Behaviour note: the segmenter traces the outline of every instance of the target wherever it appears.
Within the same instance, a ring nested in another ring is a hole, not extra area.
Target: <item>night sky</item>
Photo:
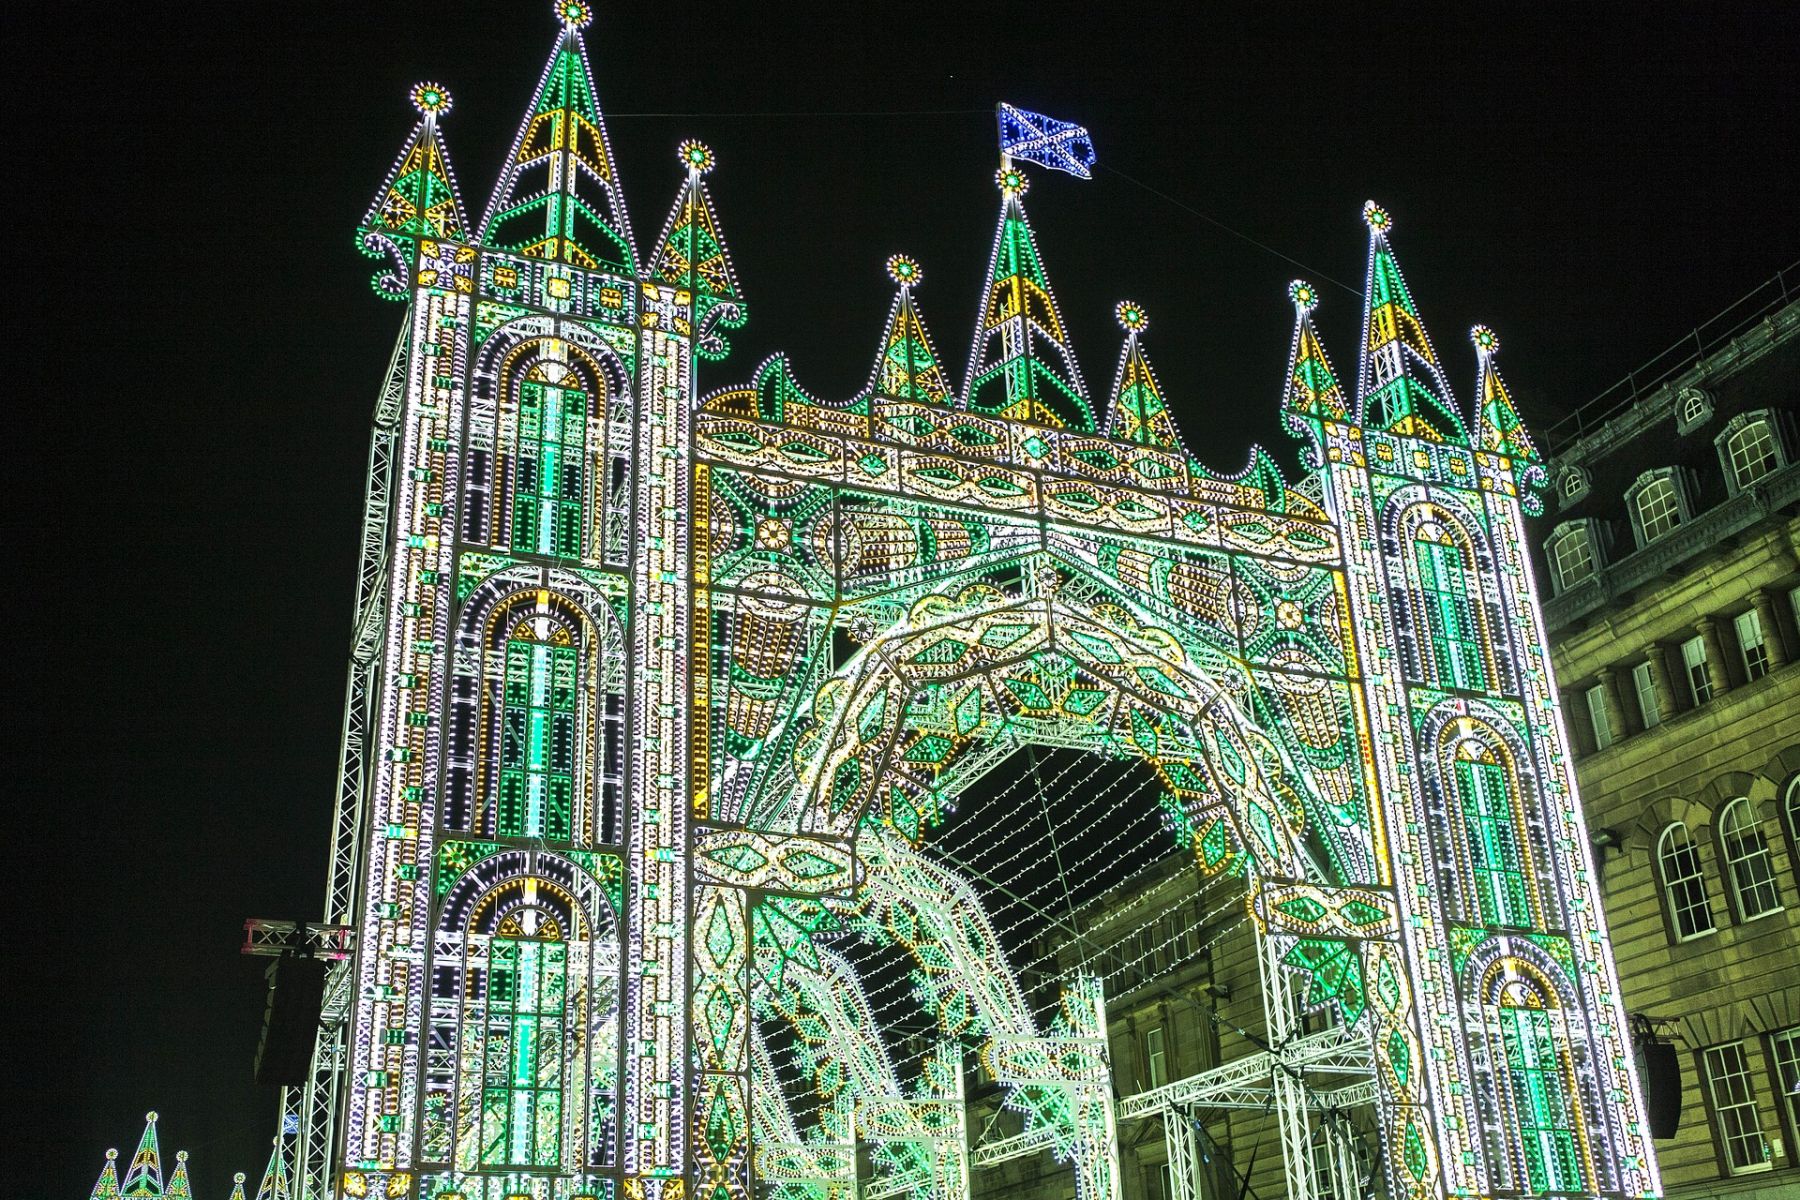
[[[317,916],[337,748],[369,413],[402,310],[373,296],[351,234],[411,124],[408,85],[434,78],[456,94],[444,127],[471,217],[477,217],[554,36],[548,0],[516,3],[124,4],[8,12],[7,44],[28,66],[8,76],[12,278],[12,426],[27,450],[5,525],[27,560],[12,574],[22,655],[9,701],[15,893],[7,943],[13,1167],[44,1196],[84,1196],[109,1144],[128,1154],[146,1108],[161,1109],[165,1152],[189,1148],[199,1200],[223,1200],[232,1170],[261,1171],[275,1097],[250,1083],[263,965],[236,954],[245,916]],[[1390,209],[1400,262],[1464,404],[1474,375],[1466,328],[1482,320],[1503,337],[1502,367],[1528,417],[1540,424],[1576,406],[1797,257],[1800,18],[1793,6],[1543,6],[1462,21],[1398,4],[962,5],[946,20],[903,5],[756,5],[720,17],[702,6],[604,4],[587,42],[642,254],[655,239],[677,185],[676,142],[697,135],[719,155],[711,185],[752,313],[731,361],[701,373],[705,389],[743,378],[775,348],[790,350],[802,385],[836,399],[863,385],[891,291],[881,264],[898,250],[923,262],[920,308],[960,380],[997,207],[992,106],[1001,99],[1089,126],[1103,167],[1092,183],[1036,170],[1027,205],[1091,392],[1105,395],[1119,351],[1111,307],[1128,296],[1152,314],[1146,344],[1191,447],[1217,468],[1235,470],[1257,438],[1294,461],[1275,414],[1292,322],[1284,284],[1300,273],[1322,286],[1319,322],[1340,374],[1353,374],[1368,196]]]

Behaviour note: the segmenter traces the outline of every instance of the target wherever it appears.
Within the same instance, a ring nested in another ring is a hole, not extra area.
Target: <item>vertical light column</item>
[[[1557,701],[1549,651],[1518,502],[1489,492],[1486,498],[1504,608],[1516,636],[1520,655],[1520,682],[1542,794],[1534,798],[1543,814],[1566,911],[1562,913],[1576,960],[1575,981],[1593,1049],[1589,1064],[1601,1111],[1582,1114],[1589,1126],[1584,1133],[1600,1177],[1591,1181],[1592,1189],[1636,1196],[1660,1195],[1662,1188],[1646,1119],[1624,1002],[1611,950],[1591,843],[1579,799],[1566,730]]]
[[[698,1193],[712,1200],[747,1200],[751,1194],[749,1034],[750,1014],[750,896],[743,889],[710,885],[695,887],[691,944],[694,988],[690,1018],[699,1073],[694,1119],[695,1176]]]
[[[1449,956],[1436,951],[1446,940],[1436,899],[1436,875],[1416,773],[1397,634],[1390,611],[1379,524],[1360,430],[1334,423],[1325,425],[1327,504],[1342,537],[1348,586],[1349,622],[1360,672],[1371,774],[1376,843],[1389,848],[1384,860],[1401,917],[1398,944],[1370,942],[1365,951],[1366,986],[1377,1044],[1373,1047],[1389,1189],[1397,1197],[1425,1198],[1476,1190],[1469,1181],[1473,1166],[1441,1151],[1452,1139],[1433,1111],[1447,1105],[1466,1140],[1473,1126],[1464,1089],[1443,1077],[1465,1060],[1459,1023],[1450,1009],[1454,994]]]
[[[461,416],[469,301],[466,295],[420,288],[409,313],[411,355],[400,422],[387,612],[375,726],[363,894],[357,934],[357,985],[342,1169],[391,1177],[410,1171],[413,1162],[415,1101],[430,916],[430,864],[441,729],[437,691],[445,679],[453,570],[452,499],[457,493],[458,461],[451,444]]]
[[[627,873],[626,1059],[624,1089],[624,1162],[629,1194],[651,1198],[679,1193],[686,1166],[688,1049],[686,1045],[688,890],[686,844],[690,790],[687,738],[691,702],[687,652],[692,623],[687,536],[690,404],[690,347],[686,340],[654,324],[641,337],[637,452],[631,623],[629,834]],[[672,325],[666,313],[645,312],[646,320]],[[646,286],[647,306],[657,299]]]

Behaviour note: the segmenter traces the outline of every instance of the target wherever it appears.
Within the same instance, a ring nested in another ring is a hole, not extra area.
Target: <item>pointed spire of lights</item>
[[[519,130],[480,229],[483,242],[496,248],[585,268],[635,275],[636,262],[629,222],[580,32],[592,19],[591,8],[581,0],[559,0],[555,8],[562,30]]]
[[[116,1167],[118,1153],[117,1149],[107,1149],[104,1166],[90,1193],[90,1200],[119,1200],[121,1193]]]
[[[650,281],[687,291],[692,298],[695,327],[702,332],[697,349],[703,357],[715,360],[724,356],[726,345],[718,329],[742,327],[747,317],[742,294],[704,178],[717,165],[712,151],[702,142],[688,139],[678,147],[678,157],[686,171],[684,182],[649,260]]]
[[[1475,325],[1470,332],[1478,357],[1474,449],[1507,456],[1522,461],[1541,462],[1538,452],[1524,425],[1493,361],[1499,350],[1499,338],[1485,325]]]
[[[1295,308],[1295,325],[1282,401],[1283,422],[1289,430],[1310,444],[1315,464],[1319,461],[1322,438],[1321,421],[1349,421],[1349,407],[1344,391],[1313,325],[1312,314],[1318,304],[1318,293],[1315,287],[1304,280],[1293,280],[1288,287],[1288,295]]]
[[[163,1185],[157,1129],[158,1113],[152,1110],[145,1115],[146,1124],[136,1151],[129,1166],[123,1187],[123,1195],[127,1197],[160,1197],[163,1193]]]
[[[1393,224],[1389,214],[1372,200],[1365,203],[1362,216],[1371,236],[1365,290],[1364,338],[1359,372],[1357,405],[1361,422],[1370,427],[1436,441],[1467,437],[1452,395],[1388,241]]]
[[[247,1200],[244,1186],[246,1177],[243,1172],[235,1172],[233,1178],[233,1188],[227,1200]]]
[[[286,1165],[283,1159],[281,1138],[277,1137],[273,1141],[272,1149],[257,1191],[256,1200],[287,1200],[289,1192],[286,1174]]]
[[[403,235],[461,240],[467,236],[467,224],[447,153],[438,128],[438,118],[450,110],[453,100],[448,90],[435,83],[423,82],[414,86],[408,96],[420,117],[361,223],[365,229]]]
[[[395,259],[394,269],[378,272],[372,281],[378,294],[391,299],[404,298],[408,285],[405,268],[412,256],[401,248],[418,239],[467,240],[469,228],[447,151],[438,128],[438,118],[449,111],[453,103],[449,91],[438,83],[422,82],[410,89],[409,100],[420,116],[362,220],[359,235],[359,247],[372,257]]]
[[[192,1200],[192,1191],[187,1168],[188,1153],[184,1150],[177,1152],[175,1168],[164,1193],[165,1200]]]
[[[895,254],[887,260],[887,273],[898,289],[891,307],[869,385],[871,393],[898,400],[945,405],[951,400],[940,359],[913,300],[912,291],[922,280],[922,269],[910,256]]]
[[[1022,421],[1093,432],[1096,421],[1023,209],[1022,197],[1029,183],[1021,171],[1008,163],[996,175],[1002,194],[1001,212],[991,257],[980,321],[977,327],[964,403],[972,410]]]
[[[1125,335],[1108,414],[1106,432],[1109,437],[1168,450],[1181,450],[1180,441],[1161,389],[1140,343],[1140,336],[1147,330],[1149,319],[1141,305],[1126,300],[1116,306],[1115,315]]]

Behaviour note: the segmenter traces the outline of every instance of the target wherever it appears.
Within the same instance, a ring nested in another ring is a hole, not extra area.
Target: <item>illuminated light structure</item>
[[[1116,1122],[1163,1102],[1153,1093],[1115,1101],[1099,980],[1065,975],[1051,1011],[1030,1006],[978,888],[931,846],[959,796],[1013,752],[1043,745],[1135,760],[1154,773],[1165,827],[1207,874],[1243,873],[1260,941],[1273,1060],[1263,1065],[1294,1197],[1314,1196],[1299,1054],[1341,1058],[1376,1104],[1389,1194],[1654,1196],[1659,1191],[1523,542],[1545,473],[1494,368],[1495,339],[1478,329],[1478,411],[1464,418],[1398,269],[1387,215],[1371,204],[1365,338],[1353,396],[1333,369],[1312,323],[1313,289],[1293,284],[1296,326],[1280,415],[1304,444],[1309,476],[1292,486],[1262,450],[1237,475],[1216,474],[1185,451],[1146,352],[1144,310],[1120,305],[1126,340],[1103,412],[1089,398],[1024,210],[1025,175],[1003,159],[999,220],[963,393],[955,393],[916,303],[917,263],[890,259],[896,291],[866,389],[841,403],[812,397],[778,354],[737,385],[703,390],[697,368],[724,360],[748,310],[706,184],[712,152],[684,142],[676,201],[649,253],[638,256],[582,41],[587,5],[573,1],[483,221],[468,223],[438,128],[449,93],[421,84],[418,123],[360,229],[379,294],[405,304],[403,330],[377,407],[326,921],[354,951],[332,970],[312,1082],[284,1096],[283,1160],[295,1196],[737,1200],[969,1195],[962,1059],[975,1052],[1024,1126],[1007,1153],[1051,1150],[1087,1200],[1120,1196]],[[870,944],[903,957],[933,1039],[901,1056],[853,949]],[[1299,1038],[1295,1006],[1334,1009],[1336,1032]]]
[[[174,1167],[165,1180],[158,1131],[159,1114],[153,1111],[146,1114],[144,1129],[121,1182],[117,1168],[118,1150],[107,1149],[103,1167],[90,1192],[89,1200],[194,1200],[188,1169],[189,1154],[186,1150],[176,1152]],[[243,1173],[235,1176],[237,1186],[231,1194],[231,1200],[242,1200]]]

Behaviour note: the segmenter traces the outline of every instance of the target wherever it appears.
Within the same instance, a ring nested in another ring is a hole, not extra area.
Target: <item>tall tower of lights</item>
[[[1029,1005],[975,885],[932,851],[932,832],[973,782],[1015,750],[1039,743],[1137,759],[1156,775],[1166,827],[1205,872],[1243,872],[1265,966],[1272,1089],[1293,1196],[1312,1196],[1302,1055],[1331,1055],[1376,1109],[1390,1194],[1655,1196],[1658,1188],[1523,541],[1544,471],[1495,368],[1496,338],[1477,328],[1475,404],[1457,403],[1395,260],[1388,216],[1371,203],[1364,350],[1352,394],[1326,359],[1303,282],[1281,412],[1310,466],[1294,486],[1260,450],[1237,475],[1215,473],[1184,450],[1146,353],[1143,309],[1121,304],[1124,345],[1110,394],[1086,390],[1025,212],[1026,177],[1003,163],[997,232],[967,382],[959,396],[916,303],[917,263],[889,260],[896,291],[866,388],[846,401],[812,397],[777,355],[736,386],[702,387],[747,311],[706,186],[711,151],[684,143],[674,207],[640,258],[582,43],[588,7],[572,0],[484,217],[468,222],[440,131],[450,93],[429,83],[412,94],[420,118],[360,228],[379,294],[404,306],[403,328],[377,413],[328,921],[343,927],[311,1086],[288,1094],[295,1195],[664,1200],[968,1194],[963,1056],[977,1053],[1023,1124],[1018,1145],[1068,1162],[1084,1200],[1119,1196],[1115,1120],[1144,1097],[1115,1098],[1098,980],[1072,973],[1049,1012]],[[846,951],[871,941],[910,957],[935,1049],[903,1060]],[[773,1029],[817,1094],[804,1102],[770,1065]],[[1293,1012],[1331,1007],[1334,1032],[1299,1038]]]

